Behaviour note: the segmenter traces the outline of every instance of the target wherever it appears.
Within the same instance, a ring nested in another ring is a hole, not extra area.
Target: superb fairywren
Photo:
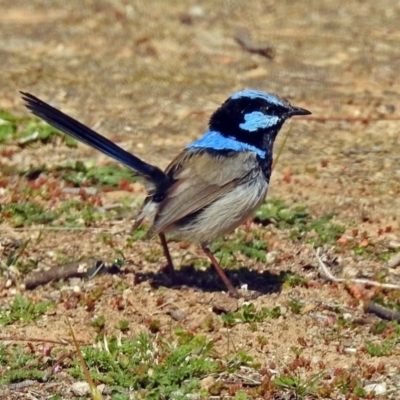
[[[78,140],[91,146],[134,170],[152,184],[137,221],[136,226],[146,219],[152,224],[147,236],[159,235],[171,274],[174,270],[165,235],[166,233],[181,239],[199,243],[229,290],[230,294],[237,297],[238,293],[209,249],[209,244],[218,237],[233,230],[248,218],[262,203],[266,195],[271,173],[273,157],[273,143],[284,122],[289,118],[296,115],[307,115],[311,113],[305,109],[294,107],[285,100],[275,95],[256,90],[245,90],[234,93],[214,112],[209,122],[209,130],[199,139],[189,144],[169,165],[164,172],[156,166],[151,165],[122,149],[106,138],[29,93],[21,93],[28,109],[33,113],[55,127]]]

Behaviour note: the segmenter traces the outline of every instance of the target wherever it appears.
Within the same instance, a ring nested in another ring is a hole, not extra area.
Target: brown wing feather
[[[244,178],[251,173],[255,160],[255,156],[252,152],[240,153],[236,153],[230,156],[240,158],[237,160],[230,159],[228,163],[225,157],[212,156],[206,152],[192,152],[186,151],[176,158],[165,171],[171,174],[176,181],[171,187],[168,192],[168,196],[161,202],[153,225],[148,234],[152,236],[167,229],[168,226],[181,219],[197,211],[210,204],[218,198],[231,190]]]

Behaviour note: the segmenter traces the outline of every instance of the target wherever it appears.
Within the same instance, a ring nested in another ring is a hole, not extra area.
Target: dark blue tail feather
[[[86,126],[31,94],[24,92],[20,92],[27,108],[34,114],[61,131],[86,144],[94,148],[132,169],[157,186],[168,186],[169,178],[162,170],[157,167],[147,163],[130,153],[124,150],[108,139],[102,136]]]

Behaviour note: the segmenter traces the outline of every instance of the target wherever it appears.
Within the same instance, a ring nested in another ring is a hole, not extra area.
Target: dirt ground
[[[0,107],[21,115],[27,115],[17,90],[28,91],[50,102],[146,160],[164,167],[185,144],[203,134],[212,111],[234,91],[247,87],[269,91],[288,98],[294,104],[312,111],[312,116],[293,119],[283,130],[291,129],[289,138],[272,178],[268,196],[282,199],[289,205],[303,203],[315,216],[333,212],[336,221],[346,226],[345,239],[356,231],[379,251],[396,251],[400,248],[399,146],[400,3],[388,0],[372,1],[352,1],[308,0],[301,2],[279,1],[130,1],[126,0],[74,1],[1,0],[0,8]],[[309,311],[258,323],[258,332],[252,332],[246,323],[208,333],[216,342],[217,349],[223,354],[232,339],[236,347],[253,354],[263,366],[274,364],[279,370],[293,359],[293,346],[299,346],[299,337],[305,340],[302,356],[311,360],[313,366],[323,361],[327,372],[337,368],[353,368],[360,360],[367,365],[385,364],[385,373],[375,375],[372,381],[385,383],[387,391],[382,395],[397,399],[400,395],[399,346],[389,356],[373,357],[361,349],[367,340],[376,340],[369,331],[378,318],[363,312],[362,306],[343,285],[326,282],[308,244],[289,240],[279,229],[268,228],[270,256],[265,264],[245,257],[248,270],[275,274],[288,269],[316,284],[279,290],[266,290],[253,302],[258,307],[285,306],[290,299],[300,300]],[[229,301],[222,285],[215,288],[196,282],[213,271],[191,271],[190,258],[203,256],[196,245],[171,243],[181,285],[171,287],[152,284],[164,262],[161,257],[150,261],[142,259],[141,254],[151,251],[161,255],[159,245],[155,240],[150,242],[138,241],[128,251],[128,269],[124,275],[102,275],[91,280],[75,279],[64,283],[68,289],[89,292],[101,286],[103,294],[91,312],[82,307],[66,309],[63,302],[37,323],[1,327],[1,337],[70,338],[64,316],[69,317],[80,340],[92,343],[97,333],[87,323],[97,315],[104,315],[107,321],[106,334],[113,334],[116,321],[127,318],[131,323],[130,335],[145,329],[144,319],[156,314],[163,330],[182,323],[187,330],[200,331],[208,318],[219,319],[213,310],[216,303]],[[116,254],[100,239],[103,232],[114,233],[114,247],[123,246],[132,219],[125,218],[82,230],[41,230],[36,225],[17,230],[5,222],[0,227],[2,239],[24,240],[43,235],[33,253],[42,257],[41,266],[53,265],[61,256],[72,260],[84,255],[109,260]],[[91,160],[102,165],[108,162],[107,158],[82,144],[77,148],[49,145],[15,148],[10,157],[3,154],[0,165],[23,170],[38,164],[57,165],[68,160]],[[331,245],[322,249],[327,259],[335,262],[334,273],[341,277],[375,278],[383,270],[386,283],[399,281],[399,271],[369,253],[359,256],[350,248]],[[8,304],[18,292],[32,299],[57,298],[59,288],[51,284],[29,291],[22,289],[23,277],[15,278],[9,286],[6,277],[0,279],[0,304]],[[326,341],[332,307],[342,307],[348,319],[365,321],[356,330],[344,330],[336,340]],[[234,38],[247,34],[254,45],[274,47],[273,59],[246,50]],[[129,286],[122,297],[127,307],[115,312],[113,283],[120,280]],[[130,195],[122,190],[101,194],[103,205],[115,203],[120,195]],[[170,309],[181,309],[186,315],[184,323],[172,320]],[[11,191],[3,187],[0,198],[3,204],[11,200]],[[269,339],[264,347],[256,343],[260,332]],[[144,197],[143,190],[131,193],[135,199]],[[14,182],[23,182],[23,177],[14,175]],[[261,229],[254,223],[249,223],[246,228]],[[159,308],[160,295],[166,307]]]

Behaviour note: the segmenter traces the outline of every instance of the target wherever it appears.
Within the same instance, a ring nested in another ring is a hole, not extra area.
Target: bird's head
[[[312,113],[307,110],[293,106],[285,100],[275,95],[261,91],[248,89],[234,93],[214,113],[211,117],[209,122],[210,130],[219,132],[223,135],[265,150],[272,145],[283,123],[292,116],[301,115],[308,115]]]

